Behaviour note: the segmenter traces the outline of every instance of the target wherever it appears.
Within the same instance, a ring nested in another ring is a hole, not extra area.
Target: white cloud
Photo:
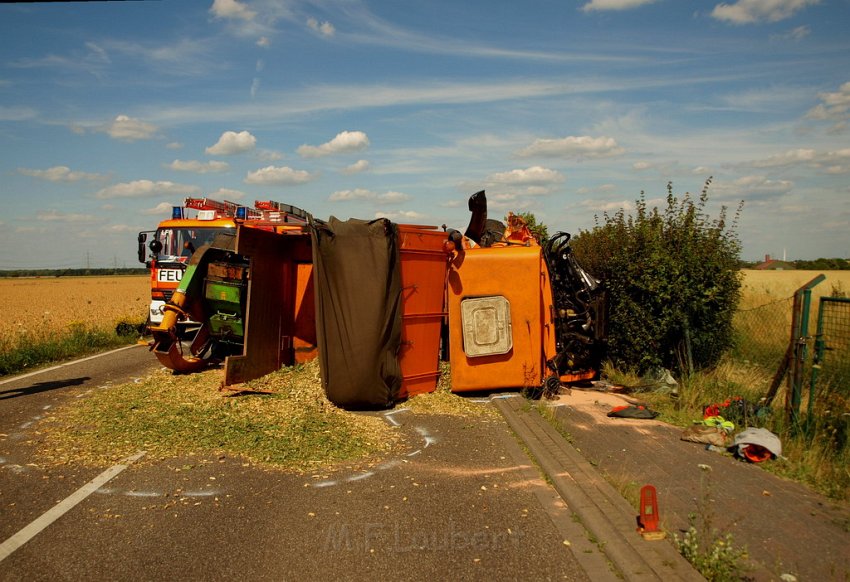
[[[637,171],[642,171],[650,169],[652,167],[650,163],[643,161],[638,161],[638,162],[633,163],[632,168]]]
[[[229,170],[230,167],[228,163],[220,161],[215,161],[203,162],[195,160],[182,160],[176,159],[166,166],[174,171],[182,171],[198,173],[202,174],[223,172]]]
[[[266,162],[271,162],[278,161],[284,158],[284,156],[282,153],[272,150],[267,150],[259,150],[256,155],[258,160]]]
[[[153,139],[157,134],[157,126],[125,115],[119,115],[109,124],[101,127],[100,129],[114,139],[125,141],[131,141]]]
[[[834,92],[825,92],[818,95],[822,102],[810,110],[806,115],[807,118],[819,120],[846,121],[850,118],[850,82],[845,82],[840,86],[838,91]]]
[[[136,180],[131,182],[121,183],[110,186],[99,191],[95,195],[96,198],[101,199],[124,198],[134,198],[158,196],[164,196],[168,197],[196,195],[200,193],[200,189],[195,186],[174,183],[169,181]]]
[[[715,19],[729,22],[733,24],[748,24],[760,22],[777,22],[788,18],[808,6],[818,4],[821,0],[740,0],[731,4],[723,3],[716,5],[711,14]]]
[[[800,149],[787,150],[785,153],[772,156],[762,160],[758,160],[751,163],[753,167],[763,168],[778,167],[783,167],[795,165],[802,163],[806,164],[811,163],[815,160],[817,153],[814,149]]]
[[[494,184],[511,185],[549,185],[562,182],[566,179],[560,172],[539,166],[534,166],[524,169],[515,169],[508,172],[496,173],[488,176],[487,181]]]
[[[136,227],[124,224],[116,224],[112,225],[108,225],[101,228],[102,231],[107,233],[114,234],[120,234],[134,232],[138,232],[138,227]]]
[[[209,10],[217,18],[242,20],[247,21],[251,21],[256,17],[256,12],[251,10],[236,0],[214,0],[213,4]]]
[[[367,148],[370,144],[368,137],[363,131],[342,131],[330,141],[318,146],[302,145],[296,150],[302,157],[318,157],[341,153],[357,151]]]
[[[242,131],[238,133],[231,131],[225,131],[220,137],[216,144],[206,148],[205,153],[212,155],[232,155],[242,153],[253,150],[256,145],[256,139],[249,131]]]
[[[360,200],[374,201],[386,203],[399,203],[411,200],[413,197],[405,193],[394,191],[388,191],[384,193],[379,193],[366,189],[358,188],[358,189],[335,191],[330,196],[328,200],[334,202]]]
[[[570,158],[597,158],[614,156],[622,154],[624,150],[619,146],[614,138],[602,136],[598,137],[584,136],[568,136],[560,139],[537,139],[529,146],[519,151],[518,155],[525,157],[536,156]]]
[[[54,210],[48,210],[46,211],[38,212],[36,217],[39,221],[50,222],[73,223],[95,223],[99,221],[99,218],[93,215],[76,213],[65,213]]]
[[[335,32],[335,27],[331,23],[326,21],[320,23],[317,19],[310,17],[307,21],[307,26],[312,30],[326,37],[330,37],[334,36]]]
[[[360,173],[370,168],[370,164],[367,160],[361,159],[343,169],[342,172],[344,174],[355,174]]]
[[[184,148],[184,144],[179,142],[169,142],[171,143],[166,144],[166,148],[170,150],[175,150]]]
[[[798,42],[808,37],[811,33],[811,27],[804,25],[803,26],[799,26],[785,33],[781,34],[771,35],[770,39],[773,41],[791,41]]]
[[[142,210],[141,214],[147,215],[166,216],[170,215],[174,204],[169,202],[161,202],[154,207]]]
[[[383,211],[379,211],[374,214],[375,218],[386,218],[393,221],[416,221],[426,216],[427,215],[414,211],[395,211],[391,212]]]
[[[795,183],[785,180],[771,180],[764,176],[758,175],[752,175],[739,178],[730,183],[719,180],[712,184],[711,193],[721,199],[749,200],[754,201],[776,198],[788,193],[793,189]]]
[[[107,178],[101,174],[72,171],[68,166],[55,166],[44,170],[21,168],[17,170],[21,174],[46,180],[54,182],[74,182],[84,180],[98,180]]]
[[[268,48],[271,46],[271,42],[269,38],[265,36],[262,36],[257,40],[256,45],[263,48]]]
[[[634,208],[634,203],[626,200],[618,201],[601,201],[593,199],[595,200],[585,200],[579,203],[578,206],[584,209],[595,212],[604,212],[611,213],[616,212],[622,209],[625,212],[631,212]]]
[[[801,149],[789,150],[782,154],[774,155],[762,160],[757,160],[741,165],[757,168],[782,168],[800,166],[823,169],[829,174],[841,174],[847,172],[847,165],[850,161],[850,148],[832,151],[820,152],[813,149]]]
[[[635,8],[655,2],[657,0],[592,0],[580,8],[582,11],[587,12],[597,10],[601,11],[614,10],[622,10]]]
[[[250,90],[250,94],[252,98],[255,98],[257,93],[259,90],[261,84],[261,80],[260,79],[255,77],[252,82],[252,84]]]
[[[316,177],[305,170],[295,170],[289,167],[284,167],[268,166],[248,173],[244,181],[249,184],[276,185],[293,185],[307,183]]]

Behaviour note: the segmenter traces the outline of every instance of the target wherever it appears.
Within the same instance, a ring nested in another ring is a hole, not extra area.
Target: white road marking
[[[109,481],[129,467],[134,462],[142,457],[146,453],[142,451],[125,459],[120,463],[111,467],[93,479],[5,541],[0,546],[0,562],[26,543]]]
[[[34,376],[40,374],[59,369],[71,365],[88,361],[105,356],[129,349],[139,347],[137,343],[133,345],[127,346],[80,359],[67,362],[51,367],[16,376],[6,379],[0,381],[0,385]]]

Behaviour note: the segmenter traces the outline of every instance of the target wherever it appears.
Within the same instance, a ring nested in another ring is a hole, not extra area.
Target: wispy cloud
[[[715,6],[711,14],[715,19],[736,24],[751,24],[761,22],[776,22],[789,18],[799,11],[809,6],[818,4],[821,0],[739,0],[731,4],[722,3]]]
[[[228,163],[214,160],[205,162],[194,160],[182,160],[176,159],[165,167],[177,171],[190,172],[202,174],[213,173],[218,173],[227,171],[230,167]]]
[[[307,26],[312,30],[322,36],[327,37],[333,37],[336,31],[335,27],[328,21],[319,22],[316,18],[311,17],[307,19]]]
[[[138,198],[159,196],[171,198],[196,195],[201,192],[200,188],[168,181],[153,181],[144,179],[112,185],[95,193],[95,197],[99,199],[128,198]]]
[[[359,151],[367,148],[370,144],[368,136],[363,131],[342,131],[335,136],[332,140],[318,146],[302,145],[297,149],[298,154],[305,158],[321,157],[335,154]]]
[[[244,181],[248,184],[269,185],[295,185],[307,183],[315,179],[316,175],[304,170],[295,170],[286,166],[280,167],[272,166],[268,166],[248,173]]]
[[[377,211],[374,215],[375,218],[386,218],[394,221],[403,222],[412,222],[420,220],[426,217],[428,215],[415,211],[409,211],[400,210],[398,211]]]
[[[112,138],[117,140],[131,142],[139,140],[147,140],[156,138],[158,135],[158,128],[154,124],[124,115],[118,115],[114,120],[107,124],[101,126],[96,130],[106,133]]]
[[[806,117],[810,119],[836,122],[836,128],[844,128],[850,119],[850,82],[844,82],[837,91],[820,93],[818,96],[822,102],[807,112]]]
[[[530,186],[531,185],[549,185],[563,182],[566,178],[560,172],[539,166],[535,166],[524,169],[516,169],[506,172],[495,173],[488,176],[487,182],[492,184]]]
[[[370,168],[370,164],[368,160],[362,159],[354,163],[341,170],[341,173],[349,175],[356,174],[366,171]]]
[[[246,21],[253,21],[257,13],[246,6],[246,5],[235,0],[215,0],[209,10],[214,17],[224,19],[232,19]]]
[[[330,202],[353,201],[369,201],[385,203],[399,203],[411,200],[413,198],[408,194],[395,191],[389,191],[382,193],[375,192],[367,189],[354,189],[352,190],[343,190],[332,193],[329,198]]]
[[[108,178],[104,174],[81,172],[83,171],[72,171],[68,166],[55,166],[44,170],[23,168],[18,168],[18,173],[29,176],[53,182],[61,182],[94,181]]]
[[[598,11],[623,10],[636,8],[658,1],[656,0],[592,0],[580,8],[583,12]]]
[[[619,146],[614,138],[603,136],[598,137],[586,136],[568,136],[563,138],[551,139],[537,139],[530,145],[517,152],[521,157],[546,157],[569,158],[596,158],[616,156],[622,154],[625,150]]]
[[[80,213],[66,213],[54,210],[45,210],[37,213],[36,217],[38,221],[49,222],[74,223],[77,224],[88,224],[95,223],[99,221],[98,217],[93,215]]]

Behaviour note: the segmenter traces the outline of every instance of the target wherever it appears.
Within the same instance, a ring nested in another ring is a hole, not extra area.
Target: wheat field
[[[742,270],[743,275],[741,308],[755,307],[771,301],[791,297],[796,290],[822,273],[827,278],[812,290],[813,305],[817,305],[818,297],[832,295],[836,293],[850,293],[850,271],[820,271],[800,270],[776,271]]]
[[[13,278],[0,279],[0,294],[4,299],[4,318],[0,320],[0,337],[20,335],[39,335],[52,332],[59,333],[77,326],[100,329],[113,329],[119,321],[143,322],[146,318],[150,300],[150,278],[145,275],[132,276]]]

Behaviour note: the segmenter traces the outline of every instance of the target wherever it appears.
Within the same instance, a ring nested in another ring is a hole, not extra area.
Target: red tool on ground
[[[640,514],[637,519],[638,521],[638,530],[645,539],[650,540],[658,540],[666,538],[666,533],[659,529],[659,518],[656,488],[652,485],[645,485],[640,492]]]

